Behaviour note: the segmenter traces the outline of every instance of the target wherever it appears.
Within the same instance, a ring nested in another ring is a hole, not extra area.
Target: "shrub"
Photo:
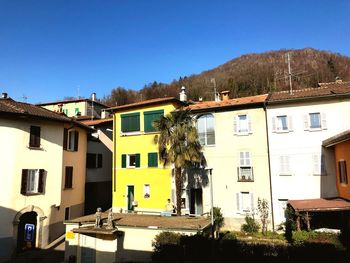
[[[171,262],[181,262],[183,257],[183,251],[181,245],[180,247],[181,234],[172,232],[170,232],[164,231],[166,232],[162,232],[155,237],[154,241],[152,241],[153,251],[152,260],[155,261],[164,262],[162,261]]]
[[[292,241],[293,245],[297,246],[301,246],[305,244],[306,241],[310,240],[310,239],[313,234],[313,232],[304,231],[304,230],[302,231],[293,231],[292,234]]]
[[[246,215],[245,220],[246,223],[241,226],[241,230],[247,233],[253,234],[258,232],[260,228],[260,226],[254,218],[248,215]]]

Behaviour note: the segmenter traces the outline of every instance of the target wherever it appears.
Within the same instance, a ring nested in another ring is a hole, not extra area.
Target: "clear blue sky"
[[[118,86],[134,89],[141,89],[145,84],[156,81],[168,83],[182,76],[196,74],[215,67],[241,55],[288,48],[297,49],[307,47],[330,51],[350,56],[350,0],[278,0],[272,1],[266,0],[188,1],[176,0],[105,0],[101,1],[77,0],[0,0],[0,92],[8,92],[10,96],[16,100],[23,101],[23,95],[28,97],[27,102],[33,103],[53,101],[61,99],[65,96],[79,96],[88,97],[92,92],[96,92],[98,98],[110,94],[111,89]]]

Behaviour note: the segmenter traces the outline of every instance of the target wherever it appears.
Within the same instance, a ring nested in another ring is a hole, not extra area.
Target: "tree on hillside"
[[[154,127],[160,132],[156,136],[155,134],[154,141],[158,146],[159,158],[163,165],[173,164],[175,172],[176,201],[177,215],[181,215],[181,192],[183,181],[183,177],[182,179],[184,169],[201,165],[205,166],[205,159],[202,153],[202,147],[199,141],[196,127],[193,124],[193,118],[191,115],[189,110],[178,110],[161,117],[160,119],[153,122]]]

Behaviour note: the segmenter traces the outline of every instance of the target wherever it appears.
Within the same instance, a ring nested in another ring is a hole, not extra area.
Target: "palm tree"
[[[154,136],[154,141],[158,146],[159,159],[163,164],[165,166],[170,163],[174,164],[175,170],[176,202],[177,211],[177,215],[181,215],[181,204],[182,174],[183,169],[195,166],[205,165],[205,159],[202,153],[202,147],[198,139],[197,129],[194,125],[194,122],[189,110],[182,110],[182,109],[170,113],[153,122],[153,126],[161,133]]]

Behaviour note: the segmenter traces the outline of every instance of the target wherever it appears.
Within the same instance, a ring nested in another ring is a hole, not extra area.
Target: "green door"
[[[127,198],[128,210],[133,210],[134,206],[133,208],[134,194],[134,186],[127,186]]]

